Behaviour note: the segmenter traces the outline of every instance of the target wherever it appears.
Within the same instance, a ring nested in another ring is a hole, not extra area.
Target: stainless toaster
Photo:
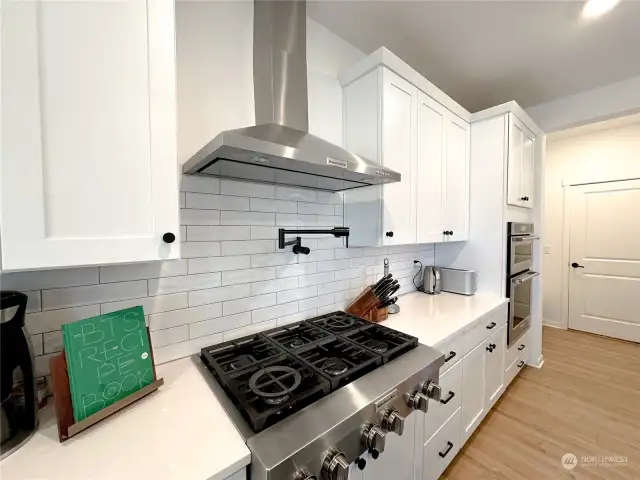
[[[474,295],[477,289],[477,274],[474,270],[440,267],[440,278],[442,291],[445,291],[465,295]]]

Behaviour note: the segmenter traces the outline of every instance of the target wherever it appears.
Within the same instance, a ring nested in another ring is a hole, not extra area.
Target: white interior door
[[[10,270],[155,260],[179,257],[179,242],[168,244],[161,241],[164,233],[178,234],[178,199],[175,112],[174,8],[172,0],[65,2],[33,1],[18,2],[2,0],[2,152],[2,268]]]
[[[569,296],[569,328],[640,342],[640,180],[625,181],[570,187],[570,263]]]
[[[416,172],[417,146],[416,138],[417,116],[417,88],[397,75],[385,68],[383,72],[383,165],[400,173],[402,177],[400,182],[383,185],[383,236],[385,245],[411,244],[416,242]]]
[[[445,149],[445,125],[447,112],[443,106],[422,92],[419,92],[417,140],[418,146],[417,171],[417,243],[424,243],[442,242],[444,238],[443,233],[442,180]]]
[[[470,135],[468,123],[450,113],[448,117],[446,139],[446,159],[444,165],[443,183],[444,187],[444,204],[443,223],[444,229],[453,232],[446,237],[449,241],[460,241],[468,239],[469,212],[469,151]]]

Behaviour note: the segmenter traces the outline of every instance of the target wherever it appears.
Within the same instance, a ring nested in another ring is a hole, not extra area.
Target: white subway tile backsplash
[[[276,240],[278,237],[278,228],[274,226],[275,227],[267,226],[269,227],[257,226],[251,226],[251,240],[255,239]]]
[[[296,264],[298,261],[298,256],[289,251],[285,253],[257,254],[251,255],[251,268],[260,267],[272,266],[289,265]]]
[[[274,200],[258,198],[250,198],[250,211],[267,212],[290,213],[297,213],[297,202],[282,200]]]
[[[277,267],[276,272],[277,277],[280,278],[296,276],[300,275],[313,274],[317,272],[318,268],[317,263],[308,263],[306,264],[300,264],[286,265]]]
[[[298,311],[298,302],[293,302],[279,305],[255,310],[252,311],[252,323],[258,323],[262,322],[297,313]]]
[[[187,241],[191,242],[208,241],[235,240],[250,240],[250,226],[187,226]]]
[[[216,195],[197,193],[186,193],[186,207],[190,209],[230,210],[248,211],[250,203],[248,198],[244,197],[223,195]]]
[[[150,335],[153,348],[159,348],[168,345],[186,341],[189,340],[189,325],[181,325],[183,326],[174,327],[156,331],[152,331]]]
[[[271,320],[236,329],[223,332],[223,340],[226,341],[234,340],[234,339],[249,335],[276,327],[276,320]]]
[[[242,327],[251,324],[251,312],[245,312],[234,315],[226,316],[199,322],[189,324],[189,334],[191,339],[205,336]]]
[[[203,177],[188,175],[182,175],[180,180],[180,190],[186,192],[194,192],[216,194],[220,193],[220,180],[213,177]]]
[[[29,314],[25,315],[25,322],[27,330],[30,334],[35,334],[53,331],[60,330],[62,324],[72,322],[78,320],[95,316],[100,314],[100,305],[91,305],[82,307],[54,310]]]
[[[280,226],[307,227],[305,226],[318,226],[318,215],[287,214],[283,213],[277,213],[276,216],[276,224]]]
[[[223,341],[223,337],[221,333],[198,338],[158,348],[154,348],[154,359],[156,364],[164,363],[191,355],[199,352],[202,348],[217,344]]]
[[[328,215],[333,216],[335,211],[334,205],[328,204],[314,203],[298,202],[298,208],[297,213],[301,214],[305,214]]]
[[[216,303],[196,307],[192,307],[185,309],[149,315],[149,327],[152,331],[165,329],[219,317],[222,315],[222,303]]]
[[[221,255],[221,242],[201,241],[197,242],[181,242],[181,254],[183,259],[199,258],[204,257],[216,257]]]
[[[194,258],[188,260],[188,274],[194,274],[210,272],[216,272],[249,268],[251,264],[251,257],[248,255],[241,255],[237,256],[214,257],[206,258]]]
[[[334,294],[324,295],[303,300],[298,301],[300,311],[307,310],[320,307],[334,303]]]
[[[184,292],[179,293],[126,300],[114,302],[104,303],[100,305],[100,314],[110,313],[119,310],[139,305],[143,307],[145,315],[167,311],[183,309],[188,307],[188,294]]]
[[[255,268],[244,270],[235,270],[222,272],[222,285],[231,285],[254,282],[272,279],[276,279],[276,272],[275,267],[266,267],[262,268]]]
[[[258,225],[266,226],[275,225],[275,213],[250,212],[223,211],[221,214],[221,225],[235,225],[260,226]]]
[[[184,226],[189,225],[220,225],[220,210],[187,209],[183,208],[180,211],[180,224]]]
[[[282,316],[277,318],[277,326],[281,326],[300,321],[312,318],[318,315],[318,309],[312,309],[306,310],[292,315]]]
[[[187,260],[170,260],[155,262],[124,265],[100,266],[100,283],[109,283],[134,280],[172,276],[187,275]]]
[[[333,282],[334,278],[334,272],[332,271],[330,272],[321,273],[317,274],[303,275],[298,277],[299,286],[303,287]]]
[[[298,287],[298,277],[291,277],[280,279],[251,283],[251,295],[257,295],[271,293],[294,289]]]
[[[90,285],[99,283],[99,276],[97,267],[83,268],[46,270],[4,273],[1,274],[0,281],[4,290],[33,290]]]
[[[318,292],[318,286],[310,286],[306,287],[283,291],[277,293],[277,303],[280,304],[287,303],[317,296]]]
[[[276,304],[276,293],[272,293],[268,294],[235,300],[227,301],[223,302],[223,311],[224,315],[230,315],[267,307],[272,306]]]
[[[218,271],[217,273],[211,273],[191,275],[148,280],[149,286],[149,295],[151,296],[170,293],[183,292],[210,288],[220,286],[221,284],[221,275]]]
[[[184,208],[186,204],[186,193],[184,192],[179,192],[179,206],[180,208]]]
[[[317,192],[314,190],[305,189],[293,187],[277,186],[276,189],[276,198],[294,201],[316,202],[318,197],[317,196]]]
[[[43,348],[43,334],[37,334],[33,335],[30,335],[30,339],[33,350],[33,354],[34,356],[41,355],[44,353]]]
[[[275,198],[275,186],[273,185],[249,182],[245,182],[225,179],[221,180],[221,193],[229,195],[264,198]]]
[[[42,291],[42,306],[43,310],[48,310],[59,309],[76,306],[96,304],[112,301],[122,300],[134,298],[139,298],[147,296],[147,280],[115,283],[74,287],[52,289]],[[179,277],[167,277],[170,278],[181,278]],[[163,279],[151,281],[159,281]]]
[[[180,199],[180,236],[183,260],[136,264],[3,274],[1,280],[3,288],[14,288],[29,293],[27,324],[34,346],[36,370],[42,375],[48,373],[50,355],[61,348],[60,324],[138,305],[143,307],[151,330],[156,365],[198,352],[201,348],[234,338],[345,308],[363,288],[381,278],[385,256],[391,263],[391,270],[401,285],[400,294],[413,291],[414,258],[431,265],[434,261],[434,248],[432,244],[394,246],[375,248],[344,248],[344,239],[326,235],[303,235],[303,244],[311,249],[311,255],[295,255],[288,246],[284,251],[277,248],[278,228],[330,227],[343,225],[342,194],[207,177],[182,176]],[[287,235],[288,241],[297,235]]]
[[[249,241],[222,241],[222,255],[226,256],[229,255],[254,254],[275,252],[275,244],[273,240],[251,240]]]
[[[50,374],[50,360],[55,354],[45,354],[45,355],[34,357],[34,375],[36,378],[48,375]]]

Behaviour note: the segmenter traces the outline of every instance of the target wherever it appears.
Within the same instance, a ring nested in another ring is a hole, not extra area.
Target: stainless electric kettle
[[[423,273],[423,292],[430,294],[441,294],[441,271],[439,267],[431,266],[425,266]]]

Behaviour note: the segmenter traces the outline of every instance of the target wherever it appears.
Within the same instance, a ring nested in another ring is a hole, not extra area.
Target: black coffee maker
[[[17,448],[32,435],[37,425],[36,388],[33,367],[33,359],[30,339],[25,328],[25,315],[28,297],[24,293],[13,291],[0,291],[0,398],[1,402],[0,421],[1,439],[0,458],[5,457]]]

